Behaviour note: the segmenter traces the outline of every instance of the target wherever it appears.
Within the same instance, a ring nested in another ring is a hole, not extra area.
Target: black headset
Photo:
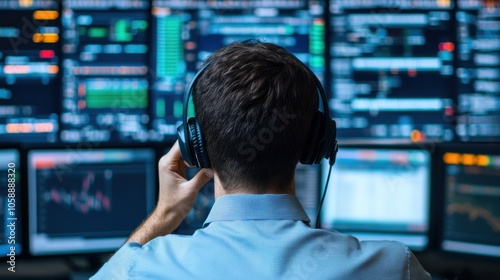
[[[300,163],[308,165],[313,164],[319,164],[323,158],[329,159],[331,167],[335,162],[338,145],[336,139],[336,122],[330,117],[327,98],[324,90],[320,82],[313,72],[304,64],[303,65],[314,79],[318,96],[318,110],[315,115],[312,123],[311,132],[309,139],[303,154],[300,159]],[[208,61],[197,73],[192,80],[184,95],[184,107],[182,121],[178,128],[178,146],[179,144],[182,159],[192,166],[203,168],[211,168],[211,163],[205,148],[205,143],[199,123],[196,116],[188,118],[188,106],[190,98],[193,93],[197,80],[201,75],[210,65],[212,61]]]

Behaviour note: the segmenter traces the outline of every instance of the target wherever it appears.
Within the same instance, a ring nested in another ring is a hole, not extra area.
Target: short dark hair
[[[309,137],[311,124],[318,107],[318,99],[315,80],[311,71],[293,55],[280,46],[255,40],[231,43],[218,50],[207,58],[209,64],[199,78],[194,89],[194,101],[196,113],[205,140],[207,153],[224,189],[228,191],[250,186],[254,192],[262,193],[273,190],[281,193],[293,178],[296,166],[303,153]]]

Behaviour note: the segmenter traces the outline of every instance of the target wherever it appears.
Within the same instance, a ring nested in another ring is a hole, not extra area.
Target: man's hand
[[[214,172],[210,169],[203,169],[194,176],[191,180],[187,181],[185,177],[186,165],[181,158],[179,147],[177,141],[168,153],[161,158],[158,165],[159,171],[159,194],[157,206],[151,214],[136,230],[129,238],[126,242],[138,242],[142,244],[149,242],[153,238],[171,233],[176,228],[177,228],[192,208],[199,190],[212,178]]]
[[[212,169],[203,169],[199,172],[189,181],[186,180],[186,170],[187,166],[181,158],[180,150],[177,141],[169,152],[160,159],[159,164],[159,195],[158,204],[155,210],[164,216],[169,216],[173,215],[179,222],[174,226],[177,227],[187,215],[192,208],[199,190],[212,178],[213,174]]]

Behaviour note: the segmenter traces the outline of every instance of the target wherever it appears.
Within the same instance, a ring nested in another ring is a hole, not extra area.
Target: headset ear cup
[[[189,128],[187,125],[187,123],[182,123],[178,128],[178,143],[181,155],[181,158],[190,166],[196,166],[196,159],[193,153],[192,145],[190,142],[191,140]]]
[[[196,118],[188,118],[188,125],[190,133],[190,136],[195,156],[196,160],[195,161],[197,167],[204,168],[211,168],[211,163],[206,152],[204,143],[205,144],[201,130],[198,122]]]
[[[321,142],[321,148],[320,153],[316,159],[314,163],[320,163],[323,158],[328,158],[334,163],[336,155],[338,149],[338,145],[336,139],[336,123],[333,119],[329,118],[324,120],[326,123],[324,125],[325,129],[322,141]]]
[[[318,154],[322,148],[320,141],[320,136],[323,125],[323,118],[324,120],[323,114],[319,111],[317,111],[312,122],[313,126],[311,127],[310,136],[303,154],[300,160],[301,163],[308,165],[313,164],[316,160]]]

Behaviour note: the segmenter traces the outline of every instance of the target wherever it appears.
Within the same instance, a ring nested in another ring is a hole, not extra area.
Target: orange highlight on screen
[[[30,67],[26,65],[5,65],[4,68],[4,73],[7,74],[26,74],[30,72]]]
[[[33,13],[33,18],[37,20],[54,20],[58,18],[59,16],[59,15],[58,11],[52,10],[38,10]]]
[[[476,159],[477,161],[477,165],[480,166],[488,166],[490,163],[490,158],[488,156],[484,155],[477,155]]]
[[[39,160],[35,162],[35,169],[53,169],[55,166],[55,164],[53,160],[47,159],[43,159],[45,160]]]
[[[33,3],[33,0],[19,0],[18,3],[19,1],[19,6],[24,7],[31,7]]]
[[[36,124],[35,125],[35,132],[40,133],[45,133],[52,132],[54,129],[54,125],[51,123],[38,123]]]
[[[443,157],[443,161],[447,164],[451,164],[456,165],[460,164],[461,160],[461,155],[457,153],[445,153]]]
[[[425,140],[425,136],[421,131],[417,130],[413,130],[411,133],[411,141],[414,142],[421,142]]]
[[[169,8],[153,7],[152,12],[153,15],[159,16],[163,16],[171,14],[171,9]]]
[[[463,154],[462,157],[462,164],[465,165],[475,165],[476,163],[476,159],[475,155],[471,154]]]
[[[7,133],[29,133],[33,132],[34,129],[32,124],[24,123],[11,123],[6,125],[6,129]]]
[[[57,74],[59,70],[59,67],[56,65],[50,65],[48,68],[48,73],[51,74]]]
[[[58,42],[59,38],[59,35],[55,33],[44,33],[46,34],[38,33],[34,33],[32,37],[33,42],[38,43],[54,43]]]
[[[451,4],[451,0],[437,0],[437,3],[439,7],[443,7],[447,8],[450,7]]]

